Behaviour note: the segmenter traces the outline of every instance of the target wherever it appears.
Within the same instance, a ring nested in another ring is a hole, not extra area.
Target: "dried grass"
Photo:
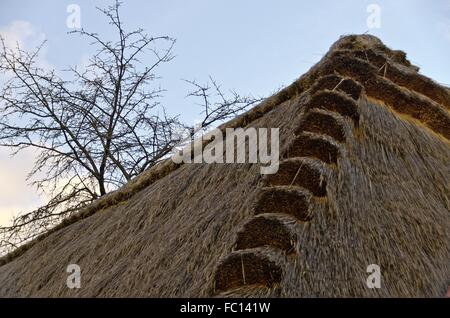
[[[351,118],[354,122],[356,126],[359,121],[359,115],[357,105],[355,101],[344,94],[337,91],[323,90],[316,93],[312,96],[310,101],[306,105],[306,109],[315,109],[313,108],[323,109],[338,113],[342,115]]]
[[[336,164],[339,156],[339,149],[337,144],[331,139],[327,138],[323,136],[318,136],[314,134],[304,133],[297,136],[288,147],[288,150],[284,154],[284,158],[301,157],[311,157],[316,158],[326,163],[331,164]]]
[[[319,78],[315,84],[311,88],[309,92],[312,94],[322,90],[339,91],[344,93],[356,101],[358,100],[363,90],[363,86],[350,78],[346,78],[339,76],[335,74],[331,74]]]
[[[299,221],[309,221],[312,216],[309,211],[309,207],[311,198],[311,194],[301,189],[289,186],[276,186],[274,187],[270,187],[262,188],[254,208],[255,214],[264,214],[279,213],[292,216]]]
[[[258,247],[268,246],[280,249],[288,253],[294,252],[294,246],[295,238],[291,233],[288,227],[280,218],[269,215],[261,215],[252,219],[245,224],[243,228],[238,234],[235,249],[238,250],[248,249]]]
[[[382,101],[390,107],[403,114],[406,114],[420,121],[432,130],[450,140],[450,115],[448,111],[439,104],[427,97],[412,91],[402,88],[383,76],[377,75],[378,70],[374,66],[363,60],[346,55],[338,54],[331,58],[323,68],[324,74],[337,72],[346,76],[350,76],[354,78],[364,85],[367,95]]]
[[[280,283],[282,274],[282,270],[277,264],[266,257],[250,252],[243,251],[231,254],[221,263],[215,277],[215,291],[223,291],[246,285],[262,285],[268,288],[272,288],[274,284]]]
[[[358,58],[374,65],[383,76],[396,84],[410,90],[421,94],[444,106],[446,109],[450,109],[450,94],[447,88],[439,85],[431,79],[427,77],[417,73],[415,69],[411,69],[397,64],[395,60],[391,61],[388,57],[382,54],[378,53],[371,49],[367,49],[361,50],[336,51],[335,54],[343,53],[342,54]]]
[[[298,186],[306,189],[316,196],[326,196],[326,175],[324,172],[325,168],[320,161],[304,158],[292,158],[280,162],[280,166],[278,172],[275,174],[265,176],[265,186],[278,186],[283,185]]]
[[[320,134],[327,135],[331,137],[335,140],[339,142],[344,142],[346,138],[345,130],[343,121],[336,113],[328,111],[317,109],[312,109],[304,116],[296,130],[296,135],[300,135],[304,132],[310,132]]]

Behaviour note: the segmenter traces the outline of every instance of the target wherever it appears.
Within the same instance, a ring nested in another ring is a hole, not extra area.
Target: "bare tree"
[[[261,101],[263,98],[256,98],[252,96],[242,96],[233,90],[229,91],[231,96],[227,96],[215,79],[210,76],[207,83],[202,85],[192,80],[184,80],[194,88],[189,92],[188,97],[193,97],[200,100],[198,104],[202,109],[201,113],[203,116],[202,121],[198,123],[197,129],[202,129],[210,126],[215,123],[224,121],[233,117],[246,110],[251,106]]]
[[[83,29],[71,32],[91,40],[95,52],[85,69],[69,68],[68,72],[70,79],[62,78],[56,71],[39,68],[38,59],[41,46],[32,52],[26,52],[19,47],[10,50],[1,37],[0,72],[8,77],[0,92],[0,146],[11,147],[13,155],[28,148],[36,150],[37,158],[28,179],[40,190],[50,195],[51,199],[45,206],[14,218],[12,226],[0,227],[0,254],[10,250],[28,240],[45,232],[64,218],[112,190],[116,189],[167,156],[180,140],[179,130],[186,126],[179,121],[177,116],[168,116],[158,100],[163,90],[155,85],[157,67],[172,60],[173,39],[167,36],[151,37],[141,30],[125,31],[119,12],[120,4],[117,0],[114,5],[100,11],[107,17],[109,24],[115,29],[116,40],[108,41],[99,35]],[[233,91],[232,98],[226,98],[215,81],[211,79],[212,86],[203,86],[191,81],[196,90],[189,95],[201,98],[204,109],[204,119],[200,127],[204,128],[238,113],[257,100],[250,98],[242,98]],[[220,98],[220,102],[211,103],[209,92],[213,88]],[[139,59],[149,54],[154,59],[150,65],[144,66]]]

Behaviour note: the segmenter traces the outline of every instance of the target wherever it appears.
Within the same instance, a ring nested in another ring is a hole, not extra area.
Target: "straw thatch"
[[[393,297],[443,297],[450,282],[450,140],[449,90],[420,75],[403,52],[390,50],[373,36],[346,36],[334,44],[328,54],[304,76],[254,109],[221,127],[279,127],[282,159],[277,174],[261,177],[258,164],[176,164],[168,160],[142,175],[122,189],[103,198],[59,226],[55,230],[4,258],[0,271],[0,296],[30,296],[73,297],[86,296],[191,297],[196,296],[243,297]],[[66,267],[74,262],[82,268],[82,289],[68,289]],[[367,268],[372,263],[381,267],[382,280],[380,289],[371,289],[366,286]]]

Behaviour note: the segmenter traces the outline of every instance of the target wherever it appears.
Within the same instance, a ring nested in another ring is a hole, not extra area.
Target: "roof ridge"
[[[323,75],[329,74],[335,72],[352,78],[356,80],[364,86],[365,92],[368,97],[374,98],[382,101],[393,110],[408,115],[420,121],[426,126],[450,141],[450,114],[448,110],[440,104],[429,97],[415,91],[402,87],[395,82],[384,76],[378,75],[378,71],[374,65],[362,59],[344,54],[338,54],[332,56],[326,61],[322,70]]]

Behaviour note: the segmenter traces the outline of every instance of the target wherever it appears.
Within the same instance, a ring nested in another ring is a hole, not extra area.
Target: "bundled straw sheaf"
[[[279,127],[282,159],[277,174],[261,177],[259,164],[175,164],[169,159],[141,175],[123,188],[100,199],[44,236],[2,259],[0,270],[0,297],[290,297],[443,297],[450,282],[450,152],[449,90],[420,75],[403,52],[390,50],[372,35],[343,37],[332,46],[330,52],[305,75],[252,110],[220,127]],[[69,289],[66,285],[68,264],[78,264],[82,271],[82,289]],[[367,288],[367,267],[371,264],[380,265],[382,278],[380,290]]]

